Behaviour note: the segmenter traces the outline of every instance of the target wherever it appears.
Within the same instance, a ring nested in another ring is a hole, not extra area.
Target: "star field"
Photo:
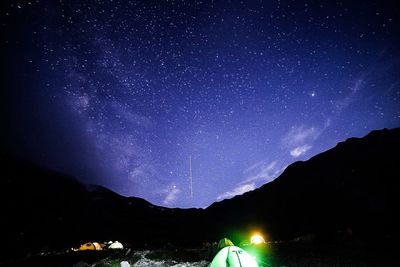
[[[400,127],[400,94],[399,5],[394,1],[125,1],[37,1],[10,1],[1,12],[3,75],[5,111],[1,118],[8,127],[2,138],[1,147],[26,157],[47,167],[67,173],[86,183],[101,184],[123,195],[142,197],[158,205],[173,207],[205,207],[216,201],[252,190],[274,179],[293,161],[303,160],[332,147],[338,142],[353,136],[361,137],[373,129]],[[189,156],[193,161],[193,199],[189,193]]]

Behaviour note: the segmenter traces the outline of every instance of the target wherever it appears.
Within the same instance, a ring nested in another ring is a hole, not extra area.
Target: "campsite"
[[[0,0],[0,267],[322,267],[376,267],[399,266],[400,203],[400,0],[63,0]]]
[[[45,255],[37,255],[18,261],[14,261],[9,265],[3,263],[1,266],[38,266],[85,267],[89,266],[96,267],[111,266],[122,267],[135,266],[139,267],[152,266],[167,267],[171,266],[194,267],[207,267],[211,262],[214,255],[212,251],[209,247],[197,247],[191,248],[171,247],[159,248],[140,250],[142,249],[127,249],[115,251],[81,251],[73,253],[69,252],[59,252],[49,253]],[[258,254],[254,253],[254,248],[245,247],[246,251],[255,256],[258,266],[262,267],[277,266],[294,266],[298,267],[315,266],[352,266],[356,267],[369,266],[394,266],[395,259],[393,257],[394,251],[388,251],[378,250],[373,253],[366,253],[362,248],[351,246],[341,247],[332,245],[328,246],[317,246],[307,243],[281,242],[283,243],[269,243],[265,247],[256,249]]]
[[[373,131],[363,138],[353,138],[339,144],[334,148],[307,161],[293,164],[276,180],[259,189],[231,199],[215,203],[206,209],[170,209],[154,205],[142,199],[130,197],[126,198],[99,186],[86,186],[73,179],[41,168],[29,162],[6,156],[1,157],[1,166],[8,179],[2,181],[2,196],[7,198],[0,203],[7,219],[1,228],[6,241],[1,244],[3,250],[1,265],[50,266],[55,263],[67,266],[82,262],[98,266],[108,261],[127,261],[130,265],[137,261],[139,265],[155,261],[163,267],[180,263],[196,266],[205,266],[211,262],[217,251],[218,240],[225,237],[225,245],[237,246],[256,258],[260,266],[317,266],[321,264],[340,266],[390,266],[394,261],[397,226],[393,217],[397,208],[396,198],[398,189],[396,180],[399,170],[398,157],[392,157],[400,147],[400,129]],[[294,177],[302,176],[306,184],[298,182]],[[90,223],[83,227],[81,222],[92,222],[95,217],[98,223]],[[332,176],[321,184],[319,177]],[[378,181],[374,179],[378,174],[382,178]],[[20,196],[11,193],[18,191]]]

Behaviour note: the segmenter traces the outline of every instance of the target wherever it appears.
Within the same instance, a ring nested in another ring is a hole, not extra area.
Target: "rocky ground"
[[[128,249],[112,251],[94,251],[60,252],[44,253],[26,258],[17,262],[12,262],[4,263],[0,266],[67,266],[82,267],[86,266],[97,267],[105,266],[122,267],[135,266],[139,267],[152,266],[165,267],[169,266],[182,267],[206,267],[212,259],[216,251],[212,248],[187,248],[168,247],[164,248],[149,250],[138,250]],[[397,266],[392,251],[385,249],[372,249],[364,247],[313,246],[315,245],[296,243],[284,243],[272,244],[273,243],[255,247],[243,247],[256,258],[260,266],[270,267],[271,266],[277,267],[334,266],[341,267],[354,266],[358,267],[369,266]]]

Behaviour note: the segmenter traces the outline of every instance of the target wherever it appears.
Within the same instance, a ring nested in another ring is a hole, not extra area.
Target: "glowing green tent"
[[[257,263],[253,257],[241,248],[234,246],[227,246],[219,251],[209,266],[210,267],[259,267]]]
[[[219,242],[217,247],[218,251],[225,247],[230,246],[234,246],[234,245],[231,240],[230,240],[227,238],[222,238]]]

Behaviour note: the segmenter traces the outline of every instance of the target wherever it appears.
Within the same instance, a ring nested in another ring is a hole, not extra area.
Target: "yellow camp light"
[[[263,237],[259,234],[254,234],[251,238],[250,240],[251,244],[257,245],[260,244],[265,243],[265,241]]]

